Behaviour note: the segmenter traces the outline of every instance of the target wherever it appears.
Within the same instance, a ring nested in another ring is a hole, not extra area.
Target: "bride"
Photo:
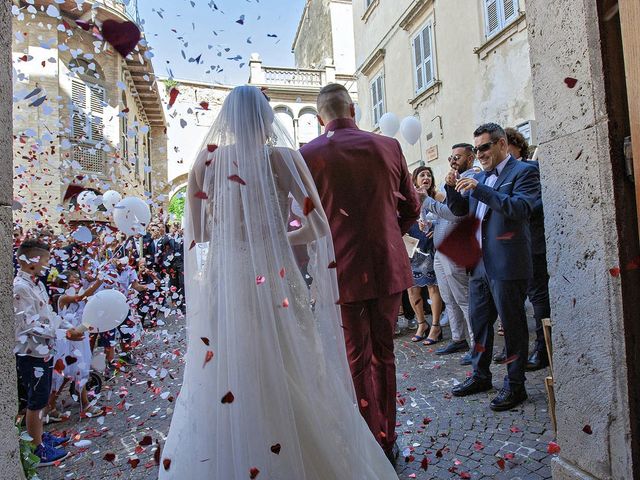
[[[185,263],[188,345],[184,378],[160,464],[160,479],[242,480],[251,478],[277,480],[379,480],[398,479],[395,472],[359,412],[347,361],[338,305],[338,295],[330,230],[316,190],[302,157],[289,147],[287,135],[274,119],[274,113],[263,93],[253,86],[240,86],[228,95],[189,176],[185,228]],[[292,252],[292,245],[307,245],[311,283],[309,289]],[[289,195],[304,209],[302,228],[288,233]],[[210,243],[203,267],[197,267],[196,243]]]

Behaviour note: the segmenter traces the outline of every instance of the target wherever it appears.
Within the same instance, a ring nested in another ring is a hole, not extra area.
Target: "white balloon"
[[[355,122],[358,123],[360,122],[362,115],[362,111],[359,105],[358,103],[354,104],[355,114]]]
[[[136,197],[127,197],[116,204],[113,210],[113,218],[117,228],[127,236],[138,234],[144,234],[145,230],[151,219],[151,212],[148,204],[141,199]]]
[[[89,298],[83,312],[82,319],[82,323],[89,326],[91,332],[103,332],[111,330],[119,326],[127,317],[129,313],[129,307],[125,296],[117,290],[109,289],[100,291]]]
[[[78,194],[77,199],[77,203],[81,210],[86,213],[91,214],[97,212],[98,206],[96,203],[97,198],[95,193],[90,190],[85,190]]]
[[[112,209],[123,199],[120,193],[113,190],[109,190],[103,194],[102,199],[102,203],[108,211]]]
[[[395,136],[399,129],[400,125],[398,117],[393,113],[390,112],[385,114],[380,118],[379,123],[380,129],[383,134],[387,136],[391,137]]]
[[[416,144],[420,138],[422,131],[422,126],[420,122],[416,117],[412,116],[408,116],[402,120],[400,127],[401,134],[408,143],[412,145]]]

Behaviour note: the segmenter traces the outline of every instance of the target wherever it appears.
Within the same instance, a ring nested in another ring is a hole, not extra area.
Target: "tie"
[[[499,176],[496,168],[493,168],[495,169],[485,171],[486,177],[484,178],[488,178],[492,175]]]

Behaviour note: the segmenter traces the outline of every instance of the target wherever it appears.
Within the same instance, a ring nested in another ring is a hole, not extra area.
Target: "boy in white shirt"
[[[37,240],[25,240],[18,249],[17,256],[19,267],[13,284],[16,342],[15,346],[17,374],[21,393],[20,400],[21,408],[26,408],[26,427],[35,447],[35,453],[40,459],[40,466],[51,465],[69,455],[64,449],[58,447],[68,439],[56,437],[43,432],[43,410],[47,403],[51,388],[53,361],[53,349],[55,345],[56,331],[61,325],[61,320],[54,312],[49,303],[49,299],[44,285],[37,279],[49,264],[50,255],[48,246]],[[73,328],[67,328],[66,337],[73,340],[80,340],[84,334]]]

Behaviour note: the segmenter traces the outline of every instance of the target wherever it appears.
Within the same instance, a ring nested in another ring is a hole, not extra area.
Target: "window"
[[[74,159],[79,162],[83,169],[92,172],[103,172],[104,166],[104,160],[102,148],[97,145],[104,140],[104,120],[105,90],[102,86],[88,83],[78,79],[72,79],[72,93],[71,136],[76,144],[74,150]]]
[[[373,122],[374,126],[377,126],[380,119],[384,114],[385,112],[384,85],[383,76],[382,72],[376,77],[375,77],[371,84],[372,102],[372,114]]]
[[[309,109],[305,109],[300,114],[298,122],[299,130],[299,134],[298,134],[300,143],[307,143],[319,136],[321,132],[320,126],[318,122],[315,110]]]
[[[484,3],[485,24],[486,36],[488,38],[493,36],[502,30],[518,17],[519,9],[518,0],[482,0]]]
[[[433,84],[435,80],[435,61],[433,35],[433,24],[430,20],[425,27],[415,36],[412,42],[415,77],[415,92],[419,93],[425,90]]]

